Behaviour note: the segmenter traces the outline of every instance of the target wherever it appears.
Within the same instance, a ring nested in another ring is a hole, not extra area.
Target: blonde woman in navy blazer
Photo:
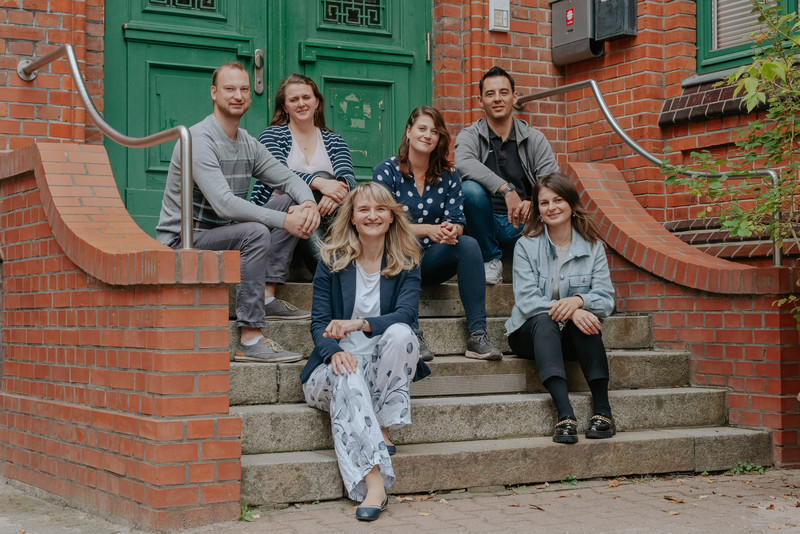
[[[388,437],[388,430],[410,424],[409,384],[431,372],[419,358],[419,346],[411,325],[416,321],[420,296],[419,246],[401,207],[383,186],[366,182],[345,197],[321,249],[321,258],[314,278],[311,331],[315,347],[301,375],[305,397],[308,405],[330,412],[335,452],[349,498],[363,502],[356,510],[356,518],[368,521],[377,519],[388,502],[386,491],[396,479],[390,457],[397,449]]]

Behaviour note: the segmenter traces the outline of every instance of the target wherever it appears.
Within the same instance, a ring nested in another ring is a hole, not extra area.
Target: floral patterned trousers
[[[397,322],[384,332],[371,355],[356,354],[359,364],[356,374],[334,375],[331,364],[317,366],[303,386],[306,401],[310,406],[330,412],[334,445],[340,471],[349,497],[360,502],[366,497],[366,485],[364,478],[375,465],[379,466],[386,490],[393,484],[395,477],[388,452],[380,428],[396,428],[411,423],[409,385],[415,373],[419,350],[417,338],[408,325]]]

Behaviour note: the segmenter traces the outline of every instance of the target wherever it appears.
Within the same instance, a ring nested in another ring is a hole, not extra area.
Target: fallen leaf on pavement
[[[785,523],[786,526],[794,527],[797,526],[796,524],[792,523]]]
[[[420,512],[419,515],[422,516],[429,516],[432,514],[428,513]]]
[[[541,507],[532,503],[528,505],[532,508],[534,508],[538,510],[543,511],[545,510]]]
[[[702,495],[698,496],[698,499],[705,499],[709,497],[709,495]]]
[[[771,524],[767,527],[771,530],[781,530],[781,526],[779,525]]]
[[[559,495],[558,498],[568,498],[572,496],[569,494],[562,494],[564,495]]]
[[[747,507],[751,508],[758,509],[758,506],[756,505],[750,505]]]
[[[437,502],[439,502],[443,504],[447,504],[449,502],[445,499],[441,499]]]
[[[509,505],[509,507],[521,507],[521,505],[517,504],[513,504]]]
[[[774,504],[770,504],[767,508],[769,510],[774,510]]]
[[[619,480],[615,479],[613,480],[609,480],[608,483],[608,487],[618,487],[620,483]]]
[[[680,515],[680,512],[674,511],[662,510],[665,512],[671,515]]]
[[[408,502],[413,500],[414,499],[410,496],[400,495],[402,496],[397,496],[395,497],[398,502]]]
[[[534,487],[537,489],[545,489],[549,487],[549,483],[547,482],[544,483],[536,486]]]
[[[737,494],[736,497],[739,498],[743,498],[743,495],[741,494]]]
[[[681,503],[680,504],[684,503],[684,500],[682,498],[674,496],[664,496],[664,499],[677,503]]]
[[[800,501],[798,501],[797,503],[796,501],[795,507],[800,507]]]
[[[434,494],[428,494],[424,495],[416,495],[415,498],[416,502],[425,501],[433,498],[437,496]]]
[[[707,478],[705,482],[708,484],[710,484],[714,482],[714,480],[709,477],[710,478]]]

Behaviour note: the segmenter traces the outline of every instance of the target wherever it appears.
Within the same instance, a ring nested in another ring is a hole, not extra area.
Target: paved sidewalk
[[[440,534],[460,532],[501,533],[557,532],[562,533],[748,533],[785,532],[800,533],[800,470],[769,470],[763,475],[673,476],[612,481],[602,480],[579,482],[573,486],[555,484],[508,489],[502,488],[458,492],[435,495],[390,496],[389,508],[376,523],[359,523],[354,518],[354,503],[345,500],[291,507],[283,510],[262,511],[260,518],[252,523],[234,522],[186,531],[195,534],[208,533],[233,534],[347,532],[433,532]],[[30,496],[0,481],[0,534],[120,534],[141,532],[79,511]]]

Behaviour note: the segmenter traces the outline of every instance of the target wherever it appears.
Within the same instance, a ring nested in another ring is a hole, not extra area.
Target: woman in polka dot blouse
[[[372,180],[387,187],[398,202],[402,204],[424,251],[421,267],[422,285],[437,285],[457,275],[460,298],[464,306],[469,334],[465,356],[470,358],[499,361],[503,355],[491,342],[486,334],[485,279],[482,256],[477,242],[473,238],[463,235],[465,220],[460,178],[449,162],[450,135],[439,111],[429,106],[421,106],[414,109],[408,119],[397,155],[385,160],[374,169]],[[426,361],[433,358],[433,354],[427,346],[420,330],[414,324],[420,343],[420,356]]]

